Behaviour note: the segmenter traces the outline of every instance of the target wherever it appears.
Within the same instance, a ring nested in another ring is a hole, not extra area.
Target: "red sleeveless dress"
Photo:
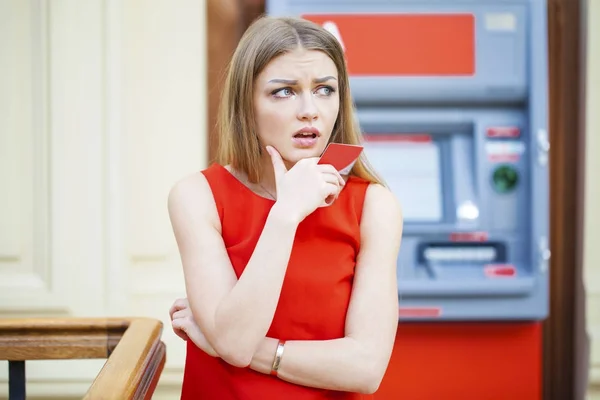
[[[355,266],[360,244],[360,223],[365,195],[369,182],[360,178],[350,177],[335,203],[329,207],[319,208],[302,221],[298,227],[276,312],[267,336],[285,340],[326,340],[344,337],[346,315],[351,293]],[[280,399],[291,400],[344,399],[372,399],[368,395],[311,388],[290,383],[275,377],[254,371],[249,368],[239,368],[228,364],[221,359],[209,356],[188,341],[181,399],[189,400],[261,400]],[[261,197],[250,190],[221,165],[215,164],[202,171],[212,190],[222,227],[222,236],[236,274],[239,278],[255,247],[274,201]]]

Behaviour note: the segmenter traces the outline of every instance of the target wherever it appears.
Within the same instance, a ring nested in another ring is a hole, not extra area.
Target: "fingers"
[[[325,182],[326,183],[332,185],[335,189],[335,193],[336,197],[342,189],[345,184],[345,183],[342,178],[340,183],[340,179],[339,175],[335,175],[327,172],[322,174],[322,178]],[[331,187],[327,190],[331,191]]]
[[[287,171],[287,169],[279,153],[274,147],[270,146],[266,146],[266,149],[269,154],[270,155],[274,170],[276,182],[279,182],[281,178]]]
[[[175,334],[182,339],[186,341],[187,341],[189,337],[188,336],[186,332],[186,329],[185,320],[181,319],[177,319],[173,321],[172,322],[172,327]]]
[[[344,179],[338,171],[332,165],[326,164],[322,164],[317,166],[318,168],[321,172],[331,174],[335,176],[338,180],[340,185],[342,186],[346,183]]]
[[[173,314],[178,311],[189,307],[189,304],[187,298],[180,298],[175,301],[171,307],[169,311],[170,318],[173,319]]]
[[[192,315],[191,310],[188,308],[174,312],[176,313],[173,313],[172,320],[180,319],[182,318],[191,317]]]
[[[330,195],[337,196],[340,190],[340,187],[337,181],[338,180],[335,180],[331,182],[326,182],[326,186],[325,187],[324,192],[326,195]]]
[[[322,179],[327,183],[329,183],[334,185],[338,188],[342,187],[345,183],[341,183],[339,178],[336,175],[328,173],[323,173],[322,175]]]
[[[192,315],[187,298],[181,298],[176,300],[170,308],[169,313],[171,320],[172,327],[175,334],[186,342],[189,338],[186,332],[187,328],[187,317]]]
[[[324,203],[320,206],[329,206],[334,203],[337,198],[338,197],[342,187],[339,183],[338,179],[334,175],[330,174],[324,174],[325,183],[322,194],[324,197]]]
[[[187,320],[182,318],[177,318],[179,319],[174,319],[172,322],[172,326],[174,329],[175,330],[180,330],[184,332],[188,331],[187,330]]]
[[[334,181],[332,182],[326,182],[322,190],[322,195],[325,200],[326,205],[330,205],[338,196],[340,191],[340,187],[337,181],[338,180],[334,180],[336,178],[329,178],[333,180]]]
[[[176,334],[180,335],[181,333],[185,333],[186,326],[185,324],[185,320],[181,319],[176,319],[172,321],[172,327]]]

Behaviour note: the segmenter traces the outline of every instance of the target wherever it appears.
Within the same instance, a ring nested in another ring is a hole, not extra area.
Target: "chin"
[[[306,158],[319,157],[322,153],[324,149],[321,148],[321,146],[317,146],[309,148],[296,148],[289,151],[282,155],[283,159],[290,163],[294,164],[301,160]]]

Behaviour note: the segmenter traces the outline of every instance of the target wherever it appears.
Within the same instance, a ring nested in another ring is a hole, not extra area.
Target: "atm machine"
[[[403,240],[397,265],[400,303],[398,335],[388,371],[376,399],[439,400],[540,400],[542,375],[542,339],[541,322],[548,314],[549,224],[547,102],[547,37],[546,0],[267,0],[268,15],[299,16],[321,24],[339,39],[345,50],[358,119],[365,136],[365,154],[402,203],[405,221]]]

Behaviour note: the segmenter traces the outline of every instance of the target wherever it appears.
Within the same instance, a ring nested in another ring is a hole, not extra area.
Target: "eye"
[[[330,96],[336,91],[330,86],[322,86],[317,89],[317,94],[328,97],[329,96]]]
[[[285,87],[287,88],[284,88],[278,89],[272,92],[272,95],[275,97],[280,98],[284,98],[289,97],[293,95],[293,91],[289,88]]]

